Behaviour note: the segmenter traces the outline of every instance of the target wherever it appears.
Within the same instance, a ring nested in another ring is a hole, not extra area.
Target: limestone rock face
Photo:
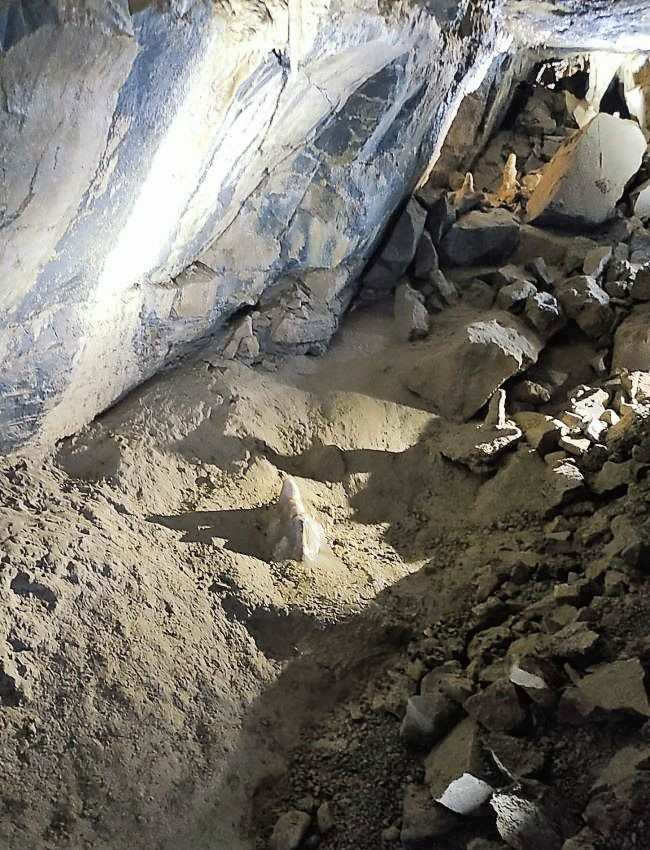
[[[315,273],[326,272],[337,280],[337,294],[322,308],[317,304],[318,329],[275,334],[289,346],[327,342],[358,278],[383,237],[386,226],[427,167],[466,91],[478,85],[495,51],[497,24],[489,2],[476,2],[465,16],[457,4],[369,4],[361,0],[316,0],[312,3],[192,0],[151,3],[51,0],[38,4],[39,14],[25,14],[23,2],[8,0],[0,14],[0,130],[3,170],[0,210],[0,450],[10,450],[37,438],[45,442],[73,431],[197,341],[218,330],[236,309],[256,302],[271,285],[289,274],[299,289]]]
[[[574,135],[562,146],[543,172],[541,181],[528,202],[528,220],[542,223],[594,227],[603,223],[612,217],[627,183],[638,172],[646,146],[646,140],[638,124],[600,112],[586,127]]]
[[[3,165],[0,215],[0,452],[71,434],[122,395],[210,335],[223,332],[226,320],[243,306],[254,305],[279,282],[289,278],[301,301],[299,316],[285,322],[281,315],[292,300],[267,305],[266,328],[254,327],[254,340],[313,351],[328,341],[396,212],[430,171],[464,95],[488,87],[474,103],[492,103],[487,123],[476,114],[477,138],[484,138],[508,98],[498,95],[500,77],[513,73],[503,25],[510,22],[524,42],[567,43],[567,32],[586,40],[608,38],[614,50],[619,37],[645,29],[648,16],[629,3],[552,3],[476,0],[468,4],[413,1],[369,3],[364,0],[231,0],[226,4],[207,0],[77,0],[6,0],[0,13],[0,151]],[[334,284],[326,300],[310,290],[315,274]],[[536,22],[526,33],[521,21]]]

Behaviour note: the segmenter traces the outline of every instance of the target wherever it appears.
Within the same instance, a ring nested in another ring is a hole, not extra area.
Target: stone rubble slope
[[[449,188],[424,187],[418,198],[428,210],[422,248],[408,252],[428,259],[407,269],[395,296],[396,331],[414,350],[405,384],[440,415],[428,431],[431,449],[479,481],[475,511],[499,501],[511,514],[478,537],[469,530],[462,545],[449,548],[459,583],[466,563],[473,565],[472,588],[454,620],[430,620],[439,552],[433,547],[417,605],[411,610],[408,648],[315,729],[305,729],[290,756],[285,786],[261,805],[259,849],[283,805],[308,815],[298,848],[438,850],[634,850],[650,844],[650,645],[648,641],[650,545],[650,361],[647,356],[650,261],[646,247],[650,234],[634,213],[636,195],[623,193],[638,171],[647,144],[636,124],[602,113],[580,132],[558,122],[567,112],[547,110],[547,93],[534,90],[517,123],[534,138],[563,133],[539,179],[528,185],[505,147],[502,192],[480,189],[470,173]],[[606,175],[608,158],[589,142],[603,125],[602,145],[631,134],[629,155]],[[336,826],[325,835],[303,799],[330,806]],[[597,201],[588,198],[598,181],[609,178]],[[549,229],[559,221],[572,223],[569,234]],[[417,311],[401,306],[406,292]]]

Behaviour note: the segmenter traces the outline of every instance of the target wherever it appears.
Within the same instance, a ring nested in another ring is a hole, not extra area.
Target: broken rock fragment
[[[400,837],[402,845],[406,850],[430,850],[433,841],[437,838],[448,833],[458,826],[460,818],[448,809],[433,801],[428,787],[410,783],[406,787],[403,805],[402,826]]]
[[[440,691],[418,695],[409,698],[400,730],[400,734],[403,741],[411,746],[424,749],[430,747],[445,734],[449,731],[458,717],[459,711],[459,705]]]
[[[650,707],[645,683],[643,667],[638,659],[631,659],[602,665],[593,672],[581,679],[577,687],[585,699],[596,707],[609,711],[620,710],[631,711],[646,717],[650,717]]]
[[[515,317],[507,313],[495,312],[482,320],[462,322],[455,321],[437,325],[426,346],[421,347],[419,358],[406,381],[409,388],[435,405],[446,418],[457,420],[467,420],[476,414],[498,388],[509,378],[536,362],[541,350],[541,344],[537,336]]]
[[[529,445],[543,456],[556,450],[560,439],[565,430],[562,423],[552,417],[531,411],[523,411],[514,415],[514,420],[523,433],[525,438]]]
[[[537,290],[534,284],[529,281],[523,281],[512,283],[501,288],[498,293],[496,303],[499,308],[516,312],[523,310],[529,297],[533,296],[537,294]]]
[[[570,278],[557,285],[556,292],[558,298],[567,315],[576,322],[583,331],[589,336],[597,339],[611,329],[613,315],[609,304],[610,300],[608,295],[597,283],[594,278],[582,275]]]
[[[431,273],[437,270],[439,266],[438,255],[431,236],[425,229],[420,239],[413,264],[413,276],[418,280],[426,280]]]
[[[453,203],[453,199],[449,193],[444,192],[439,198],[429,205],[426,221],[426,228],[432,238],[434,246],[438,248],[447,233],[455,222],[457,217],[457,211]]]
[[[560,800],[556,798],[551,789],[537,782],[527,781],[502,791],[496,792],[489,803],[497,814],[497,830],[507,844],[515,850],[561,850],[565,838],[576,829],[569,823]]]
[[[407,341],[422,338],[427,335],[429,326],[429,317],[422,294],[411,287],[408,282],[403,282],[398,287],[395,293],[394,310],[395,321],[400,339]]]
[[[481,692],[471,697],[465,702],[464,707],[468,714],[489,730],[493,732],[514,732],[522,726],[526,719],[526,714],[522,706],[516,688],[510,681],[502,680],[494,683]]]
[[[409,202],[393,227],[378,255],[372,262],[364,277],[364,285],[372,290],[388,292],[395,287],[413,260],[422,235],[426,218],[426,212],[413,197]]]
[[[583,265],[583,271],[586,276],[593,277],[598,280],[603,276],[612,257],[613,250],[611,246],[598,246],[590,251],[585,257]]]
[[[542,179],[529,201],[527,209],[528,220],[545,224],[596,227],[611,218],[628,182],[638,171],[647,145],[643,132],[635,122],[600,113],[588,124],[565,142],[542,172]]]
[[[650,304],[638,305],[621,324],[615,332],[612,368],[622,368],[630,370],[650,371]]]
[[[486,212],[474,211],[461,217],[448,231],[441,244],[442,258],[451,266],[467,266],[497,263],[507,259],[516,250],[519,239],[519,223],[511,213],[501,208]]]
[[[444,305],[450,306],[457,303],[460,297],[455,284],[445,276],[441,270],[437,269],[431,273],[428,279],[428,285],[431,287],[433,296]]]
[[[467,718],[454,728],[452,732],[432,750],[425,761],[426,781],[429,786],[432,797],[439,803],[452,811],[462,815],[469,815],[476,811],[487,802],[494,791],[486,778],[486,769],[483,761],[478,726],[471,718]]]
[[[299,561],[316,559],[325,541],[324,530],[317,521],[307,515],[298,486],[292,478],[288,477],[284,480],[279,500],[275,508],[275,515],[269,526],[269,537],[272,548],[272,553],[275,560],[292,560]]]
[[[543,769],[545,761],[545,753],[537,744],[506,734],[493,733],[486,736],[483,741],[485,747],[492,757],[499,771],[511,781],[516,781],[536,775]]]
[[[548,338],[561,329],[565,323],[563,313],[557,298],[549,292],[530,292],[525,304],[525,316],[530,323],[543,337]]]
[[[310,815],[304,812],[297,810],[291,810],[280,816],[276,823],[270,839],[270,846],[271,850],[298,850],[309,828],[311,821]]]

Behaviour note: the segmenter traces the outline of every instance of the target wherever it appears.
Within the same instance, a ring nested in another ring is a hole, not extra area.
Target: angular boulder
[[[403,806],[402,825],[400,837],[402,847],[406,850],[430,850],[433,840],[448,833],[458,826],[460,818],[448,809],[434,802],[427,787],[409,783],[406,787]]]
[[[613,368],[623,368],[632,371],[650,371],[650,304],[637,306],[621,324],[616,331],[614,339],[613,362]]]
[[[639,170],[647,145],[643,132],[637,123],[601,112],[586,126],[567,140],[543,171],[541,181],[528,202],[527,221],[553,225],[568,225],[576,227],[596,227],[611,218],[628,182]]]
[[[646,269],[642,269],[637,274],[629,289],[629,293],[633,300],[640,302],[646,302],[650,301],[650,270]]]
[[[566,821],[566,807],[562,807],[562,801],[553,794],[552,790],[537,782],[527,781],[494,794],[490,803],[497,816],[497,828],[502,838],[515,850],[561,850],[564,840],[576,829]]]
[[[486,774],[480,742],[478,726],[472,719],[466,718],[429,754],[425,762],[426,780],[434,800],[457,814],[469,815],[481,808],[491,797],[493,790],[491,786],[485,779]]]
[[[577,686],[583,697],[594,706],[608,711],[620,710],[633,712],[645,717],[650,717],[650,706],[646,689],[644,668],[637,658],[602,665],[593,672],[581,679]]]
[[[463,322],[457,314],[443,323],[443,313],[429,340],[419,350],[418,357],[406,382],[409,389],[434,404],[447,419],[465,421],[473,417],[504,382],[536,362],[542,347],[538,337],[513,315],[496,310],[477,321],[469,317]]]
[[[509,681],[502,680],[493,683],[483,691],[471,697],[465,702],[464,707],[468,714],[476,720],[483,726],[493,732],[514,732],[522,726],[526,719],[526,713],[522,707],[516,687]]]
[[[573,319],[584,332],[589,336],[596,339],[609,331],[613,321],[613,314],[609,304],[610,300],[605,290],[600,287],[594,278],[584,275],[580,275],[568,279],[557,285],[556,292],[559,301],[569,318]]]
[[[418,280],[426,280],[430,274],[439,268],[438,255],[431,236],[425,229],[422,235],[417,248],[413,264],[413,276]]]
[[[309,828],[311,821],[310,815],[304,812],[297,810],[291,810],[281,815],[276,823],[269,841],[270,850],[298,850]]]
[[[525,315],[532,326],[544,337],[549,337],[561,329],[565,322],[564,316],[558,300],[549,292],[535,292],[527,298],[525,306]]]
[[[422,294],[411,287],[407,281],[399,285],[395,293],[394,310],[394,315],[398,333],[400,338],[405,341],[421,338],[428,334],[429,318]]]
[[[509,211],[500,208],[485,212],[473,211],[461,217],[448,231],[441,243],[441,256],[449,266],[467,266],[491,264],[497,264],[509,258],[517,248],[519,241],[519,222]]]
[[[378,254],[371,263],[363,278],[364,286],[374,290],[389,291],[394,289],[414,259],[423,232],[426,219],[426,211],[415,199],[411,199],[388,235]]]
[[[400,729],[400,736],[405,743],[413,747],[420,748],[430,747],[445,734],[447,733],[457,719],[460,710],[458,704],[441,692],[436,692],[431,694],[421,694],[410,697],[408,701],[405,715]]]

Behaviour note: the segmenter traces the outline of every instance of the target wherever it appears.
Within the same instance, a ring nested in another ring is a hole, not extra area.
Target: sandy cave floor
[[[0,848],[9,850],[154,848],[234,850],[253,847],[260,837],[250,819],[254,808],[264,810],[266,790],[283,782],[288,755],[301,729],[308,729],[343,697],[350,699],[412,633],[420,616],[450,622],[464,607],[477,562],[493,547],[518,544],[503,517],[535,495],[508,491],[495,479],[481,488],[475,476],[442,460],[436,450],[436,420],[400,382],[412,347],[396,342],[390,309],[381,306],[349,315],[329,353],[320,359],[297,357],[256,370],[206,352],[174,371],[151,380],[40,464],[27,460],[0,467],[2,557],[0,625],[5,639],[5,668],[13,671],[16,690],[0,680],[0,742],[4,772],[0,795]],[[327,532],[329,548],[314,565],[269,562],[265,529],[285,473],[295,475],[308,502]],[[375,803],[389,821],[396,803],[386,802],[413,767],[397,758]],[[533,524],[523,534],[533,539],[540,529]],[[477,529],[490,527],[489,540]]]

